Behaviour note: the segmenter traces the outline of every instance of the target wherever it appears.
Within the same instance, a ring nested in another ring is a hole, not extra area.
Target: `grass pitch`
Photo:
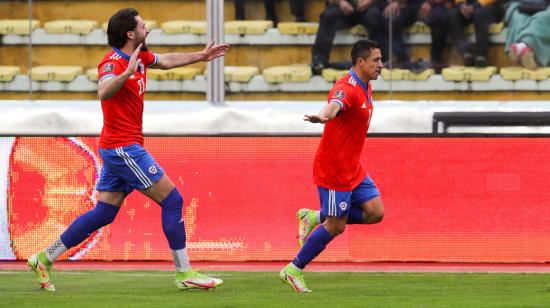
[[[550,274],[489,274],[443,273],[306,273],[306,283],[315,292],[307,294],[297,294],[287,285],[280,282],[276,272],[225,272],[209,273],[224,280],[224,284],[213,291],[180,291],[175,288],[172,272],[152,271],[53,271],[52,278],[57,291],[52,293],[41,291],[33,273],[25,271],[0,271],[0,307],[210,307],[384,307],[550,307]]]

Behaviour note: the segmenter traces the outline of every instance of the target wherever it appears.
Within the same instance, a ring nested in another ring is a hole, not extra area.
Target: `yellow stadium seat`
[[[347,74],[349,70],[337,70],[332,68],[322,69],[322,76],[326,81],[330,82],[334,82],[340,78],[341,78]]]
[[[410,74],[410,70],[400,69],[394,69],[390,70],[385,68],[383,68],[381,74],[383,79],[386,80],[393,80],[393,81],[405,79],[408,74]]]
[[[526,68],[520,67],[506,67],[500,69],[500,74],[504,80],[509,80],[514,81],[524,79],[528,76],[528,71]]]
[[[367,30],[363,26],[358,24],[350,29],[350,32],[352,35],[367,36],[368,34]]]
[[[318,30],[319,24],[312,22],[280,22],[277,27],[278,31],[282,34],[294,35],[303,34],[316,34]]]
[[[490,25],[489,29],[489,33],[492,34],[496,34],[501,32],[504,28],[504,22],[499,22],[501,23],[494,23]]]
[[[202,71],[201,69],[193,67],[178,67],[180,68],[176,68],[168,70],[168,71],[170,75],[170,79],[175,80],[190,80],[194,79],[196,75],[200,74]]]
[[[147,69],[147,77],[148,79],[157,80],[166,80],[170,79],[168,70],[158,69]]]
[[[0,82],[11,82],[20,71],[19,67],[15,66],[0,66]]]
[[[14,20],[4,19],[0,21],[0,35],[6,35],[10,34],[21,35],[29,35],[31,31],[40,26],[40,22],[37,20],[31,20],[31,27],[29,30],[29,20],[25,19],[20,19]]]
[[[38,66],[31,69],[31,79],[35,81],[62,81],[69,82],[73,80],[82,72],[82,68],[78,66]]]
[[[548,67],[542,67],[544,68],[539,68],[535,70],[528,70],[527,68],[527,79],[539,81],[548,79],[550,76],[550,68]]]
[[[450,81],[463,81],[466,79],[465,72],[465,67],[463,66],[453,66],[442,69],[442,75],[445,80]]]
[[[144,20],[146,28],[146,29],[150,31],[150,30],[158,28],[157,27],[157,22],[153,20]],[[106,32],[107,32],[108,24],[108,22],[104,22],[102,25],[102,29]]]
[[[273,28],[273,22],[266,20],[252,20],[244,21],[228,21],[224,23],[224,30],[226,34],[253,35],[260,35],[265,33],[269,29]]]
[[[97,68],[90,68],[86,70],[86,74],[87,78],[91,81],[98,81],[98,72]]]
[[[435,74],[435,70],[431,68],[418,73],[411,72],[405,76],[406,79],[416,81],[424,81],[428,79],[433,75]]]
[[[430,27],[423,22],[421,21],[417,21],[411,26],[407,29],[407,32],[410,34],[431,33]]]
[[[297,65],[282,66],[278,66],[267,68],[263,70],[263,75],[266,82],[271,83],[276,83],[299,82],[306,82],[310,80],[312,75],[311,69],[309,65],[295,64]]]
[[[489,81],[492,75],[493,75],[497,72],[497,68],[494,66],[489,66],[487,67],[480,68],[474,67],[466,67],[465,70],[465,75],[467,76],[467,80],[470,81]]]
[[[98,27],[98,22],[91,20],[57,20],[53,21],[47,22],[44,25],[46,32],[53,34],[77,34],[86,35],[90,33],[94,29]]]
[[[259,74],[259,70],[257,67],[249,66],[224,66],[224,71],[225,81],[244,82],[249,82],[253,76]]]
[[[207,25],[206,21],[193,21],[177,20],[172,21],[168,21],[163,23],[161,27],[164,32],[168,34],[207,34]]]

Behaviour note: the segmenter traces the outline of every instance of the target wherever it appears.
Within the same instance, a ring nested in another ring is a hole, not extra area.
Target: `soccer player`
[[[99,192],[95,208],[79,217],[61,234],[60,238],[43,251],[31,256],[28,261],[29,266],[36,274],[43,290],[55,291],[49,275],[53,262],[65,251],[79,244],[95,231],[113,222],[126,196],[136,189],[160,205],[163,230],[172,253],[176,269],[175,282],[178,289],[199,289],[208,290],[221,284],[222,280],[214,278],[198,273],[191,268],[186,248],[186,237],[182,213],[183,199],[178,190],[156,161],[143,147],[142,119],[146,86],[146,68],[172,69],[201,61],[209,61],[225,55],[229,49],[229,44],[215,44],[212,40],[201,52],[156,54],[148,51],[145,40],[148,34],[143,20],[136,9],[126,8],[118,11],[110,18],[107,31],[108,43],[112,48],[106,55],[98,66],[99,79],[97,91],[100,99],[104,118],[99,152],[104,162],[96,188]]]
[[[330,91],[327,104],[315,115],[305,115],[304,121],[326,124],[314,160],[313,173],[314,181],[318,188],[321,211],[302,209],[297,212],[299,224],[299,243],[301,248],[294,260],[279,272],[280,279],[288,284],[297,292],[311,292],[304,280],[302,270],[323,251],[329,242],[344,231],[346,224],[372,224],[380,222],[383,217],[384,209],[380,194],[373,181],[360,164],[360,158],[373,111],[371,86],[369,81],[377,79],[383,66],[380,49],[376,42],[368,40],[360,40],[353,45],[351,52],[352,67],[347,75],[338,80]],[[317,225],[323,223],[314,230]]]

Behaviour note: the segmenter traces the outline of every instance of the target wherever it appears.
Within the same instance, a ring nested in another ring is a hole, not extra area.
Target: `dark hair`
[[[375,49],[380,48],[377,42],[370,40],[365,39],[357,41],[352,47],[351,54],[351,56],[352,64],[355,65],[358,58],[368,58],[373,49]]]
[[[139,13],[136,9],[130,8],[124,8],[115,13],[109,20],[107,29],[108,43],[111,46],[117,48],[122,48],[126,43],[128,39],[127,32],[135,29],[137,25],[135,17],[139,15]]]

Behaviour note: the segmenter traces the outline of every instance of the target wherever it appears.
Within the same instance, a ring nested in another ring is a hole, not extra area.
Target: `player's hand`
[[[373,0],[359,0],[356,7],[357,12],[364,12],[373,4]]]
[[[338,6],[340,10],[344,15],[348,15],[354,12],[354,8],[353,7],[349,2],[344,0],[345,1],[339,1]]]
[[[143,44],[139,44],[136,49],[131,56],[129,60],[128,69],[127,67],[126,74],[129,75],[130,75],[136,72],[138,68],[141,63],[141,59],[139,58],[139,54],[141,50]]]
[[[304,115],[304,121],[307,121],[313,123],[319,123],[323,124],[329,121],[330,120],[326,117],[322,117],[318,115]]]
[[[215,44],[215,40],[211,40],[207,45],[201,53],[203,54],[203,60],[201,61],[205,61],[207,62],[217,58],[225,55],[228,51],[230,47],[230,45],[226,43],[220,44]]]

